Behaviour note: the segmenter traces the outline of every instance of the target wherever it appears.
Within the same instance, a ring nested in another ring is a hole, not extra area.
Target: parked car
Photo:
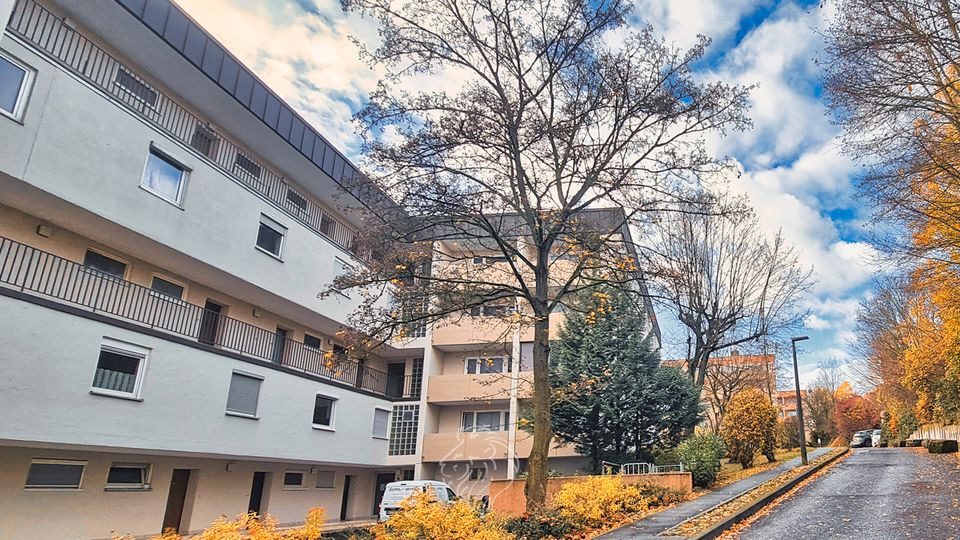
[[[870,447],[872,443],[872,430],[863,430],[861,431],[857,431],[852,437],[850,443],[851,448],[855,448]]]
[[[454,491],[445,482],[424,480],[404,481],[392,482],[386,485],[384,493],[378,511],[380,521],[386,521],[392,515],[401,509],[400,503],[417,492],[427,492],[431,490],[439,503],[450,503],[458,498]]]
[[[871,438],[872,446],[875,447],[880,447],[881,445],[882,432],[880,429],[872,430]]]

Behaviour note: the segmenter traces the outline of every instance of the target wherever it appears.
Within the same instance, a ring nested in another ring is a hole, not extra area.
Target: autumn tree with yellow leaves
[[[775,461],[774,452],[776,446],[777,424],[777,410],[766,393],[756,388],[747,388],[736,394],[731,400],[721,426],[721,432],[732,460],[739,462],[744,469],[751,467],[757,453],[764,455],[771,462]]]

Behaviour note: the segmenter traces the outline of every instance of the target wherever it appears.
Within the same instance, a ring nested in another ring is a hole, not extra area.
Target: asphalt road
[[[873,448],[853,450],[852,455],[766,513],[738,535],[744,540],[860,539],[875,540],[915,538],[920,539],[953,540],[960,539],[960,460],[957,455],[930,455],[925,449]]]

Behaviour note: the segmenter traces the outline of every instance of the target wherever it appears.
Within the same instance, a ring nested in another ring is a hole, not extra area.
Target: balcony
[[[510,373],[494,373],[490,374],[455,374],[430,376],[427,397],[429,403],[460,403],[472,401],[499,400],[505,400],[509,399],[511,379]],[[518,390],[520,398],[528,397],[530,388],[532,388],[532,372],[521,372]]]
[[[0,288],[74,307],[151,330],[193,341],[215,350],[240,355],[247,358],[330,380],[391,399],[414,399],[418,397],[421,385],[415,376],[390,377],[386,372],[365,366],[349,358],[339,358],[331,352],[308,346],[299,341],[279,337],[276,333],[160,293],[144,286],[103,273],[34,247],[0,236]]]
[[[280,174],[256,158],[248,151],[226,137],[220,129],[195,115],[137,74],[137,70],[123,64],[42,6],[31,0],[18,0],[7,26],[8,32],[30,45],[53,62],[121,105],[130,113],[189,148],[227,177],[251,190],[314,232],[344,250],[363,259],[354,238],[356,233],[331,212],[307,196]]]
[[[498,432],[457,432],[429,433],[425,435],[423,445],[423,462],[474,461],[507,459],[508,434],[505,430]],[[516,449],[518,458],[528,458],[532,447],[532,435],[524,431],[517,431]],[[555,442],[549,452],[549,457],[554,458],[580,456],[574,450],[573,446],[564,444],[557,446]]]

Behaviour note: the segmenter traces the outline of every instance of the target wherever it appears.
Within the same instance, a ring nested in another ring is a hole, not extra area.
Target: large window
[[[131,490],[143,490],[149,488],[149,479],[150,465],[142,463],[113,463],[109,470],[106,485],[106,489]]]
[[[186,168],[155,149],[151,149],[147,161],[140,186],[154,194],[176,205],[181,203],[186,176]]]
[[[86,462],[81,461],[34,459],[31,463],[25,484],[25,488],[30,489],[80,489]]]
[[[227,414],[238,416],[243,416],[255,418],[257,414],[260,388],[263,378],[257,375],[236,371],[231,374],[231,380],[230,384],[226,409]]]
[[[390,410],[378,408],[374,410],[374,419],[372,436],[375,438],[386,439],[388,438],[388,431],[390,415]]]
[[[178,300],[182,300],[184,292],[184,286],[178,284],[154,275],[151,284],[151,288],[153,291]]]
[[[18,120],[22,118],[34,72],[20,63],[0,52],[0,114],[8,116]]]
[[[283,242],[287,229],[282,225],[265,215],[261,215],[256,245],[259,249],[278,258],[282,255]]]
[[[95,251],[87,250],[84,259],[83,266],[117,278],[123,279],[125,276],[127,265],[124,263]]]
[[[149,349],[113,340],[104,339],[101,348],[91,388],[92,393],[128,398],[139,398],[143,377],[145,370]]]
[[[334,426],[336,398],[319,394],[316,397],[312,423],[315,428],[324,429],[333,429]]]
[[[481,432],[504,431],[508,430],[509,420],[509,411],[468,411],[463,413],[462,420],[462,431],[467,432]]]
[[[467,358],[465,362],[465,373],[470,374],[503,373],[509,369],[509,363],[505,357],[501,356],[485,357]]]

